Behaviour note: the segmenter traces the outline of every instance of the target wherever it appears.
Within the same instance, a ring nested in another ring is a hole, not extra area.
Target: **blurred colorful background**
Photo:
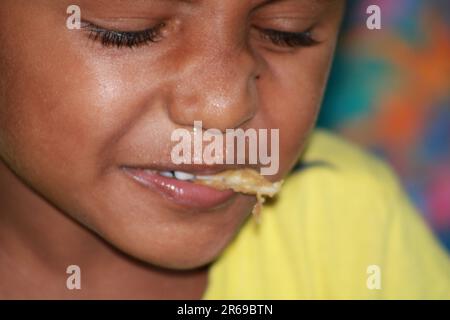
[[[370,150],[390,163],[399,175],[410,197],[443,244],[450,251],[450,0],[348,0],[348,9],[336,58],[318,125],[337,131],[342,135]],[[365,26],[368,15],[365,9],[374,4],[381,8],[381,30],[370,30]]]

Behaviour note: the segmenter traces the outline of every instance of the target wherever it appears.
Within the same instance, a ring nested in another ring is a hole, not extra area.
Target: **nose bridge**
[[[184,65],[177,71],[178,75],[175,95],[172,100],[173,104],[170,107],[170,114],[174,122],[183,125],[192,126],[194,121],[202,120],[204,128],[216,128],[224,131],[228,128],[236,128],[254,116],[258,104],[256,82],[258,78],[258,62],[249,49],[243,46],[238,46],[230,41],[222,41],[222,46],[216,42],[207,46],[204,42],[203,47],[198,47],[184,57]]]

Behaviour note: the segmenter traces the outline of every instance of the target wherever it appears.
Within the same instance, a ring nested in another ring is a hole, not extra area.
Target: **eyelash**
[[[138,47],[152,43],[158,42],[161,34],[160,31],[165,25],[163,22],[154,27],[145,30],[128,32],[129,31],[125,31],[107,30],[90,23],[85,26],[89,32],[89,37],[91,40],[100,42],[104,47],[114,47],[119,48],[126,47],[131,48]]]
[[[89,31],[89,37],[91,40],[100,42],[105,47],[113,47],[120,48],[124,47],[133,48],[151,44],[159,41],[161,29],[166,25],[161,23],[155,27],[140,31],[124,32],[126,31],[107,30],[90,23],[85,26]],[[293,48],[298,47],[307,47],[312,46],[318,43],[312,36],[312,28],[309,29],[303,32],[288,32],[271,29],[266,29],[255,27],[262,37],[262,38],[270,41],[274,44],[281,47],[289,47]]]
[[[256,28],[260,33],[263,38],[269,40],[274,44],[278,46],[295,48],[296,47],[309,47],[320,43],[312,37],[312,27],[303,32],[288,32],[271,29]]]

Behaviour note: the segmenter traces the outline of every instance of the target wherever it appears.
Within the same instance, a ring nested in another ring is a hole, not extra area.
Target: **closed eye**
[[[120,48],[125,47],[132,48],[150,44],[159,41],[161,38],[161,30],[166,26],[163,22],[151,28],[137,31],[131,31],[109,30],[88,22],[84,24],[84,29],[89,30],[89,37],[91,40],[100,42],[105,47],[115,47]],[[267,40],[276,45],[282,47],[289,47],[293,48],[298,47],[308,47],[320,43],[312,37],[312,28],[311,28],[303,32],[289,32],[272,29],[256,27],[255,28],[259,33],[263,40]]]
[[[319,43],[319,41],[315,40],[312,35],[312,28],[309,29],[303,32],[289,32],[281,31],[273,29],[267,29],[255,27],[261,35],[263,39],[271,41],[274,45],[285,47],[307,47],[315,45]]]
[[[129,31],[109,30],[98,26],[91,23],[87,23],[83,26],[89,33],[89,37],[91,40],[100,42],[104,47],[115,47],[120,48],[125,47],[132,48],[150,44],[159,41],[161,38],[161,31],[165,24],[161,23],[154,27],[143,30],[137,31]]]

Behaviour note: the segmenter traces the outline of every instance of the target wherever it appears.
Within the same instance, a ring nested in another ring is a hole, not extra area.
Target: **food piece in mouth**
[[[272,183],[253,169],[244,169],[240,170],[227,170],[214,175],[202,176],[195,176],[194,183],[212,187],[221,190],[231,189],[236,192],[256,196],[257,200],[252,212],[253,216],[258,220],[261,209],[266,197],[274,197],[280,190],[283,181],[280,181]]]

